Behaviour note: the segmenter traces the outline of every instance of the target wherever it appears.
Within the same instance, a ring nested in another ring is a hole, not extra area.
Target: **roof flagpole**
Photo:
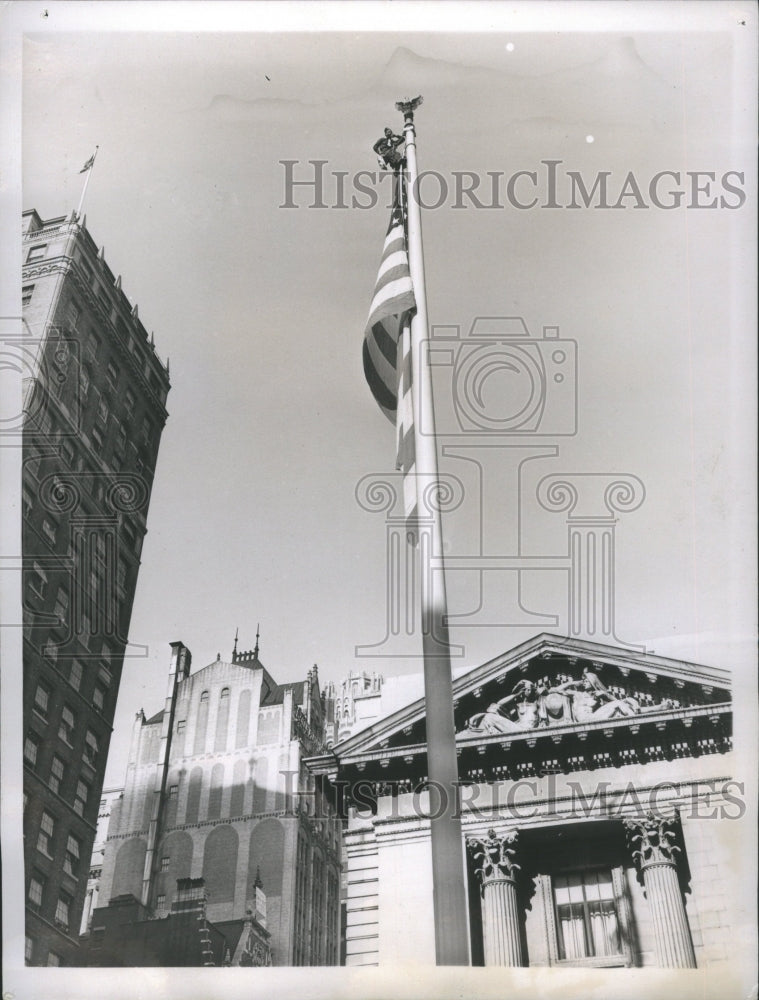
[[[95,151],[92,155],[86,162],[80,171],[80,173],[85,173],[86,175],[82,192],[76,214],[77,218],[81,218],[81,215],[85,197],[90,178],[99,147],[96,144]]]

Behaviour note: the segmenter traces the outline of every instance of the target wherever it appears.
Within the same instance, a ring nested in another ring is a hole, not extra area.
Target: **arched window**
[[[185,818],[184,822],[189,824],[198,822],[199,808],[203,773],[201,767],[195,767],[190,774]]]
[[[217,718],[215,740],[214,748],[216,752],[226,750],[228,734],[228,727],[230,704],[230,689],[226,687],[221,690]]]
[[[224,779],[224,767],[221,763],[214,765],[211,776],[208,805],[208,819],[219,819],[221,815],[222,794]]]
[[[235,739],[235,748],[243,748],[248,745],[249,733],[249,727],[251,708],[251,690],[245,689],[239,695],[237,710],[237,719]]]
[[[238,847],[238,835],[233,826],[223,825],[215,828],[209,835],[205,843],[202,874],[205,881],[209,904],[234,900]]]
[[[206,732],[208,719],[209,701],[209,692],[206,690],[201,693],[199,706],[196,721],[195,735],[193,749],[193,754],[199,754],[205,752]]]

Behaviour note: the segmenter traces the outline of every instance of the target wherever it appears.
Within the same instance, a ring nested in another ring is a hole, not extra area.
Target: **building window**
[[[31,876],[28,891],[28,903],[31,909],[38,911],[42,904],[44,888],[44,880],[38,876]]]
[[[22,307],[28,306],[31,301],[35,285],[28,285],[22,287]]]
[[[200,703],[207,702],[209,698],[209,692],[207,691],[203,691],[200,696]]]
[[[554,875],[552,879],[558,953],[558,961],[571,961],[581,959],[604,958],[621,955],[620,921],[617,906],[618,895],[615,889],[610,868]]]
[[[70,833],[67,839],[67,844],[63,867],[65,873],[73,877],[77,877],[80,861],[80,841]]]
[[[149,445],[151,440],[152,432],[152,428],[151,423],[148,418],[145,418],[143,422],[142,429],[142,440],[144,445]]]
[[[56,543],[57,533],[57,528],[51,520],[45,517],[42,522],[42,531],[49,543],[54,547]]]
[[[171,785],[169,789],[169,796],[170,800],[176,799],[178,795],[178,785]]]
[[[118,370],[116,366],[113,362],[109,362],[107,366],[107,377],[109,382],[113,388],[116,388],[118,381]]]
[[[58,899],[55,912],[55,922],[61,926],[64,930],[68,931],[70,915],[71,898],[68,894],[61,892]]]
[[[41,566],[36,562],[34,562],[32,572],[31,570],[29,581],[30,588],[35,596],[40,599],[44,599],[47,586],[47,575]]]
[[[22,489],[22,507],[24,516],[29,516],[33,508],[34,502],[31,492],[24,486]]]
[[[38,834],[37,849],[48,856],[53,856],[52,841],[54,836],[55,822],[54,818],[48,812],[43,812],[40,829]]]
[[[136,400],[134,394],[131,390],[127,389],[125,396],[125,407],[126,411],[130,416],[133,415]]]
[[[86,733],[84,752],[85,760],[94,767],[97,760],[98,752],[98,743],[96,735],[92,731],[88,729]]]
[[[177,720],[176,730],[177,734],[185,733],[186,725],[186,720]]]
[[[90,619],[88,615],[82,613],[80,617],[80,624],[79,639],[83,646],[88,649],[91,637],[92,637],[92,627]]]
[[[61,966],[62,962],[61,957],[53,951],[48,952],[47,967],[57,967]]]
[[[166,902],[166,898],[165,894],[158,894],[156,900],[156,909],[164,909]]]
[[[60,441],[60,450],[63,456],[65,463],[68,468],[73,468],[74,464],[75,450],[73,443],[67,438]]]
[[[109,410],[107,400],[101,396],[98,402],[97,415],[98,420],[104,425],[106,425],[108,420]]]
[[[35,262],[45,258],[47,250],[47,244],[42,244],[30,248],[27,254],[26,262],[29,263]]]
[[[75,724],[75,719],[73,711],[67,706],[63,706],[59,728],[59,736],[67,745],[71,746]]]
[[[30,767],[34,768],[37,761],[39,746],[39,742],[35,735],[31,733],[26,735],[24,746],[24,760],[28,763]]]
[[[79,305],[76,301],[72,299],[68,308],[68,319],[72,328],[76,328],[77,323],[81,314],[81,310]]]
[[[81,816],[84,814],[89,795],[89,786],[82,780],[78,780],[76,792],[73,808],[75,812]]]
[[[32,938],[27,935],[25,938],[25,950],[24,954],[25,958],[25,964],[30,965],[32,962],[33,957],[34,943]]]
[[[94,358],[96,358],[100,347],[100,340],[93,330],[88,333],[86,348],[90,355]]]
[[[82,403],[86,400],[89,393],[90,383],[90,376],[88,368],[86,366],[82,366],[80,370],[80,394]]]
[[[107,687],[110,687],[112,680],[111,670],[105,665],[101,665],[99,669],[98,676],[99,680]],[[109,655],[104,652],[102,655]]]
[[[95,426],[91,430],[92,439],[99,451],[102,451],[104,439],[100,431]]]
[[[170,856],[163,856],[161,859],[160,872],[166,872],[169,870]]]
[[[123,425],[119,424],[116,432],[115,445],[115,451],[118,453],[119,461],[123,463],[127,442],[127,435],[126,430]]]
[[[50,691],[45,685],[38,684],[35,692],[34,707],[35,711],[45,719],[47,719],[49,705]]]
[[[73,659],[71,665],[69,678],[69,682],[75,690],[79,690],[82,678],[83,670],[81,663]]]
[[[127,572],[125,563],[119,562],[117,565],[117,586],[122,592],[125,591],[126,585],[126,578]]]
[[[60,785],[64,775],[65,767],[64,761],[56,755],[54,755],[51,762],[51,769],[48,781],[49,786],[57,795],[60,790]]]
[[[69,603],[69,598],[65,588],[59,587],[57,592],[55,605],[54,608],[54,613],[61,624],[66,623]]]
[[[93,690],[93,694],[92,699],[94,707],[99,711],[102,712],[104,707],[104,691],[100,686],[96,685]]]

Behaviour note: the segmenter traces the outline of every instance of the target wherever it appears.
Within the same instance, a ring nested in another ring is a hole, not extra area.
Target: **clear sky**
[[[564,514],[545,512],[534,499],[538,481],[548,474],[629,474],[642,480],[646,496],[638,509],[617,515],[616,636],[667,655],[743,670],[750,665],[754,607],[753,214],[753,119],[746,114],[741,39],[733,5],[693,4],[687,25],[673,21],[671,7],[632,4],[616,17],[566,19],[565,9],[523,4],[510,21],[496,4],[489,31],[100,31],[96,9],[82,31],[52,5],[49,19],[31,26],[23,47],[23,205],[49,217],[72,212],[81,194],[83,162],[100,146],[85,205],[87,226],[171,368],[170,416],[161,444],[130,636],[136,655],[125,664],[107,782],[121,782],[133,712],[162,707],[170,641],[181,639],[192,649],[195,668],[230,653],[238,625],[241,648],[252,648],[260,621],[262,660],[278,682],[300,679],[315,661],[323,681],[363,668],[390,674],[421,669],[421,660],[357,657],[355,646],[380,642],[385,632],[385,528],[383,516],[361,509],[354,492],[364,476],[393,468],[395,434],[372,400],[361,370],[361,340],[387,223],[386,193],[373,209],[350,207],[356,171],[377,169],[372,145],[386,124],[401,129],[394,101],[421,92],[425,101],[417,116],[420,167],[438,171],[452,191],[423,218],[430,323],[468,328],[476,316],[522,316],[534,339],[549,325],[577,345],[577,433],[538,439],[559,452],[527,463],[520,496],[515,487],[513,446],[480,453],[487,484],[479,530],[475,465],[448,450],[440,467],[463,481],[465,501],[444,523],[448,555],[503,554],[559,556],[567,552]],[[465,648],[458,664],[475,665],[538,632],[566,629],[566,579],[562,571],[543,571],[524,579],[523,601],[533,612],[560,616],[556,627],[534,616],[508,628],[513,577],[488,575],[486,599],[494,602],[484,627],[454,621],[453,639]],[[605,170],[612,205],[632,172],[645,204],[629,193],[617,209],[547,208],[547,160],[559,161],[557,202],[570,203],[567,171],[579,172],[587,187]],[[501,174],[500,208],[454,208],[454,170],[482,176]],[[310,176],[309,160],[325,160],[324,209],[309,208],[309,191],[295,191],[296,208],[284,209],[286,159],[296,160],[295,177]],[[472,613],[480,600],[476,573],[449,572],[450,612]],[[671,211],[652,204],[648,183],[663,170],[662,201],[679,186],[686,195]],[[696,208],[688,171],[712,172],[716,180],[695,198],[716,208]],[[539,204],[522,210],[507,199],[507,180],[520,170],[537,173],[514,182],[513,199]],[[334,172],[344,170],[348,208],[337,208]],[[558,427],[570,403],[567,395],[549,401]],[[508,386],[495,378],[486,389],[495,405]],[[449,393],[450,373],[439,369],[435,392]],[[431,177],[421,197],[434,202],[440,183]],[[375,24],[391,29],[387,8]],[[529,446],[525,436],[500,442]]]

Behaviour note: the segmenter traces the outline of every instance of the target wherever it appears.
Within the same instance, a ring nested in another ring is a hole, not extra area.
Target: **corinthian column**
[[[520,866],[514,862],[518,832],[514,831],[499,836],[490,828],[486,839],[468,838],[467,845],[472,856],[476,873],[481,885],[484,958],[486,966],[520,966],[524,964],[520,931],[520,917],[516,883],[516,874]]]
[[[674,968],[696,968],[696,960],[678,877],[676,854],[681,850],[675,843],[677,819],[660,817],[650,813],[644,817],[626,820],[625,825],[633,856],[640,874],[651,911],[659,966]]]

